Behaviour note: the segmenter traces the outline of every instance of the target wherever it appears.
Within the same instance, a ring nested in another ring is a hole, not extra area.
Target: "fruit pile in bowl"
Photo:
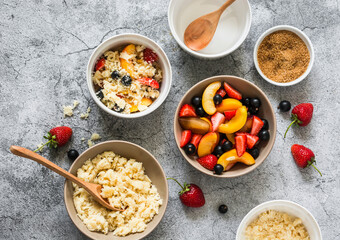
[[[268,99],[262,91],[253,84],[243,79],[231,76],[217,76],[201,81],[190,89],[182,99],[177,109],[175,118],[174,127],[176,142],[181,152],[187,161],[196,168],[204,173],[218,177],[236,177],[250,172],[262,163],[269,153],[275,141],[276,129],[276,122],[273,110]]]

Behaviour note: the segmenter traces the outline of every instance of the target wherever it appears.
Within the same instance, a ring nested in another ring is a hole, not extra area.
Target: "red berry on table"
[[[97,71],[102,69],[103,67],[104,69],[105,63],[105,59],[104,58],[100,58],[102,59],[98,60],[97,65],[96,63],[95,70]]]
[[[151,78],[143,77],[145,78],[139,78],[138,80],[142,85],[146,85],[151,87],[155,89],[159,89],[159,83],[155,80]]]
[[[288,127],[284,135],[284,139],[285,138],[288,131],[292,125],[297,124],[300,126],[305,126],[309,124],[312,118],[313,114],[313,105],[310,103],[301,103],[293,108],[291,116],[292,121],[290,125]]]
[[[235,138],[235,146],[237,153],[237,154],[240,158],[245,152],[247,147],[247,138],[246,134],[242,135],[237,135]]]
[[[184,183],[184,186],[181,185],[176,179],[172,178],[167,178],[168,180],[171,179],[175,181],[179,184],[182,189],[179,193],[181,202],[185,205],[189,207],[193,207],[196,208],[201,207],[205,204],[205,200],[204,195],[202,191],[198,186],[194,184],[190,184]]]
[[[144,60],[149,63],[152,63],[158,60],[158,55],[152,50],[148,48],[146,48],[145,50],[144,48],[143,54]]]
[[[235,98],[233,99],[241,100],[242,98],[242,94],[240,93],[229,85],[228,83],[224,82],[224,88],[230,98]]]
[[[197,159],[198,163],[204,167],[205,168],[212,171],[214,170],[214,166],[216,165],[218,160],[216,156],[212,154],[210,154],[205,156],[204,156]]]
[[[51,148],[55,148],[60,147],[64,145],[68,142],[72,135],[72,129],[66,126],[59,126],[61,127],[56,127],[51,129],[44,138],[48,140],[47,142],[33,152],[35,152],[41,150],[45,145],[49,146]]]
[[[194,108],[188,104],[184,104],[181,108],[179,114],[180,117],[197,117],[196,113]]]
[[[305,147],[302,145],[294,144],[293,146],[292,144],[291,150],[293,157],[296,163],[299,167],[304,168],[310,166],[310,165],[314,167],[319,173],[322,176],[321,172],[315,167],[314,163],[316,162],[314,153],[310,149]]]
[[[250,134],[255,135],[257,135],[260,131],[264,125],[264,123],[259,117],[255,116],[253,116],[252,128]]]
[[[180,144],[181,149],[182,148],[187,144],[190,142],[192,134],[190,130],[186,130],[182,131],[182,132]]]

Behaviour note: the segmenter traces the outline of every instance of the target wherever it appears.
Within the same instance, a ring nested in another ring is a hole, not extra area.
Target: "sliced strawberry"
[[[201,139],[202,139],[203,135],[197,134],[193,134],[190,142],[191,143],[194,145],[195,145],[196,149],[197,149]]]
[[[242,94],[240,93],[229,85],[228,83],[224,82],[224,88],[226,91],[229,97],[232,98],[239,100],[243,99],[242,98]]]
[[[235,140],[236,144],[235,145],[237,153],[238,156],[240,157],[245,153],[247,145],[247,138],[246,134],[242,135],[236,135]]]
[[[106,59],[102,58],[99,60],[98,61],[95,67],[96,71],[101,70],[105,65],[105,60]]]
[[[247,145],[248,149],[252,149],[259,140],[259,137],[249,134],[245,135],[247,136]]]
[[[260,131],[262,128],[264,124],[262,120],[258,117],[257,116],[253,116],[253,120],[252,127],[250,134],[255,135],[257,135]]]
[[[143,52],[144,60],[149,63],[152,63],[158,60],[158,55],[152,50],[148,48],[145,48]]]
[[[218,112],[216,112],[211,118],[212,127],[212,131],[214,132],[217,131],[218,127],[223,123],[225,122],[225,117],[222,113]]]
[[[198,163],[202,165],[205,168],[212,171],[213,169],[214,171],[214,167],[217,163],[218,159],[215,155],[211,154],[204,156],[197,159]]]
[[[182,148],[187,144],[188,144],[191,139],[192,134],[191,131],[192,130],[186,130],[182,131],[182,132],[180,144],[181,149]]]
[[[236,114],[236,111],[238,110],[232,110],[228,111],[224,111],[225,119],[228,121],[232,119]]]
[[[215,93],[218,94],[223,97],[221,98],[223,98],[226,96],[227,92],[222,88],[221,88]]]
[[[184,104],[180,110],[179,115],[181,117],[197,117],[197,116],[193,107],[188,104]]]
[[[142,85],[146,85],[156,89],[159,89],[159,83],[155,80],[151,78],[146,78],[146,77],[144,78],[139,78],[138,80]]]

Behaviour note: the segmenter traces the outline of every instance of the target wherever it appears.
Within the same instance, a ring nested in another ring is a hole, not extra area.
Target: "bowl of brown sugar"
[[[263,78],[270,83],[280,86],[290,86],[301,82],[310,72],[312,68],[314,60],[314,52],[312,44],[308,36],[298,29],[294,27],[286,25],[281,25],[269,29],[260,36],[255,46],[254,53],[254,60],[256,69]]]

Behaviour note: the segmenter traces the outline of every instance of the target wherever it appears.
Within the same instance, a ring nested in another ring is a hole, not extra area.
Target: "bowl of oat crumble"
[[[108,113],[114,116],[124,118],[136,118],[144,116],[156,110],[165,100],[170,90],[172,79],[171,65],[165,53],[157,43],[147,37],[137,34],[128,33],[114,36],[105,41],[96,48],[92,54],[89,61],[86,71],[88,87],[91,95],[98,106]]]
[[[165,174],[160,164],[153,155],[145,149],[133,143],[119,140],[112,140],[97,144],[83,152],[74,162],[70,167],[69,172],[87,182],[91,182],[103,185],[101,194],[111,205],[124,210],[123,212],[109,210],[95,202],[89,194],[82,188],[67,180],[65,181],[64,190],[64,200],[67,211],[72,221],[81,232],[91,239],[106,240],[122,239],[126,240],[141,239],[145,237],[153,231],[161,221],[165,213],[168,201],[168,186]]]

